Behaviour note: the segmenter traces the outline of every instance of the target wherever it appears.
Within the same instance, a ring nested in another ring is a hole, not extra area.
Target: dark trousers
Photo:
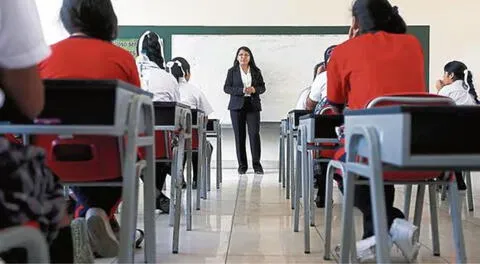
[[[367,238],[374,235],[374,226],[370,192],[368,185],[355,185],[354,206],[362,212],[363,216],[363,239]],[[395,218],[406,218],[400,209],[393,207],[395,194],[395,189],[393,185],[384,185],[385,199],[386,210],[387,220],[387,225],[389,229],[393,222]],[[335,179],[337,180],[340,191],[343,193],[343,182],[340,180],[343,179],[336,174]],[[345,162],[346,155],[344,155],[339,159],[344,162]]]
[[[94,207],[103,209],[108,215],[112,216],[121,198],[122,192],[122,187],[71,187],[77,199],[76,204],[75,217],[84,217],[88,209]],[[167,174],[170,173],[170,165],[163,163],[156,163],[156,184],[157,192],[160,194],[166,179]],[[119,178],[115,181],[120,181],[123,179]],[[143,175],[141,177],[143,180]]]
[[[236,147],[237,160],[240,168],[248,168],[247,158],[246,151],[246,129],[248,125],[248,133],[250,142],[250,146],[253,164],[253,168],[261,168],[260,157],[261,153],[260,130],[260,111],[249,111],[249,109],[244,107],[243,109],[239,110],[231,110],[230,112],[235,139]],[[247,99],[246,103],[250,101]]]

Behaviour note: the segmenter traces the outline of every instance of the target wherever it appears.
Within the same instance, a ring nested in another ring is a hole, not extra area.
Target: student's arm
[[[224,86],[224,92],[228,94],[238,96],[244,96],[243,87],[234,87],[233,84],[233,72],[235,68],[232,68],[228,70],[227,78],[226,78]]]
[[[32,119],[39,115],[43,108],[44,104],[44,88],[38,72],[36,64],[47,57],[50,53],[50,49],[45,43],[36,6],[34,1],[1,0],[0,3],[0,15],[1,19],[0,30],[0,82],[7,97],[11,99],[19,110],[27,117]]]
[[[306,109],[306,110],[313,111],[315,108],[318,102],[313,100],[308,96],[306,99],[306,105],[305,103]]]
[[[24,69],[1,69],[1,85],[8,98],[11,98],[21,112],[28,118],[33,119],[40,114],[44,106],[44,87],[40,77],[36,66],[32,66]]]

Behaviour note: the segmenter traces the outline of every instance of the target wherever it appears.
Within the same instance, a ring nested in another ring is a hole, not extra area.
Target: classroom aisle
[[[193,212],[193,231],[185,232],[185,221],[182,217],[179,254],[175,255],[171,253],[172,228],[168,226],[167,215],[158,215],[157,220],[157,263],[335,263],[335,260],[329,262],[323,261],[323,210],[316,210],[317,227],[311,227],[311,244],[312,254],[303,254],[303,225],[298,233],[293,232],[292,223],[293,219],[289,201],[285,200],[285,191],[278,182],[278,171],[269,170],[262,176],[256,176],[251,173],[239,177],[235,170],[224,170],[224,182],[220,191],[212,189],[207,200],[202,201],[202,210]],[[454,263],[454,258],[449,212],[445,205],[441,204],[439,213],[440,219],[441,257],[432,257],[428,206],[425,206],[420,240],[423,244],[418,259],[418,263]],[[478,251],[478,237],[480,237],[480,218],[473,213],[464,214],[465,241],[469,262],[480,262],[480,255]],[[341,203],[339,192],[336,190],[334,206],[333,246],[339,242],[340,233]],[[396,201],[400,207],[403,202],[403,187],[398,187]],[[143,262],[143,250],[137,250],[136,255],[136,262]],[[356,231],[361,230],[360,214],[356,214]],[[115,259],[99,259],[98,263],[112,263]],[[474,176],[474,186],[480,184]],[[478,205],[480,197],[476,194],[475,199]],[[140,214],[139,225],[143,222]],[[475,211],[479,212],[480,208],[476,206]],[[480,192],[475,188],[474,193]]]

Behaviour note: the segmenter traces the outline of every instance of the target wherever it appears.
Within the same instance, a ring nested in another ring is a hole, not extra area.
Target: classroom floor
[[[168,215],[158,215],[157,220],[157,263],[336,263],[335,259],[329,262],[323,260],[323,209],[316,210],[316,227],[311,227],[311,254],[303,254],[303,219],[301,218],[300,232],[293,233],[293,218],[289,200],[285,200],[285,191],[278,182],[278,170],[267,170],[264,176],[256,176],[250,171],[244,176],[238,176],[235,170],[223,170],[223,184],[220,190],[212,189],[207,200],[202,200],[201,211],[193,211],[193,231],[185,231],[185,221],[182,217],[179,254],[171,254],[172,228],[168,226]],[[420,240],[422,244],[417,263],[455,263],[455,256],[453,246],[450,216],[446,202],[441,202],[439,214],[441,257],[433,257],[431,248],[430,221],[428,206],[424,206],[424,210]],[[480,200],[480,187],[474,188],[475,212],[467,213],[464,207],[463,220],[465,242],[467,249],[468,263],[480,263],[480,254],[477,250],[480,236]],[[341,211],[340,193],[336,189],[333,214],[334,219],[332,248],[339,243]],[[401,209],[403,202],[403,186],[398,186],[396,194],[396,203]],[[143,262],[143,249],[136,251],[135,262]],[[361,230],[362,224],[359,212],[356,216],[356,231]],[[473,186],[480,186],[477,174],[472,174]],[[97,259],[97,263],[113,263],[116,259]],[[142,225],[141,214],[138,223]]]

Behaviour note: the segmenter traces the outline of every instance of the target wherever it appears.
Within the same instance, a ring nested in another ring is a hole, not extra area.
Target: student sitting
[[[140,88],[140,80],[134,58],[128,51],[116,46],[112,42],[117,36],[118,23],[110,0],[101,1],[93,0],[63,0],[60,15],[62,23],[70,34],[68,38],[52,45],[52,55],[39,65],[40,74],[43,79],[119,79]],[[120,226],[113,215],[121,198],[122,187],[73,187],[72,190],[76,199],[75,217],[86,217],[90,239],[94,250],[100,257],[114,257],[118,255],[119,242],[117,237]],[[106,140],[116,140],[118,139],[107,136],[100,136]],[[108,157],[105,157],[105,162],[108,162]]]
[[[310,93],[311,87],[311,85],[301,91],[300,95],[297,101],[295,109],[298,110],[306,110],[307,106],[306,105],[307,99]],[[319,63],[314,66],[314,69],[313,82],[317,76],[322,72],[325,70],[324,63],[325,62],[320,62],[322,63]]]
[[[471,72],[464,63],[457,61],[451,61],[444,66],[444,77],[436,82],[436,88],[439,95],[449,97],[454,100],[457,105],[476,105],[480,103],[476,93],[473,81],[473,76]],[[461,171],[455,171],[459,191],[464,194],[467,188]]]
[[[445,65],[444,70],[444,75],[442,79],[436,82],[436,87],[438,94],[444,96],[449,97],[453,99],[457,105],[474,105],[479,104],[478,98],[475,89],[473,82],[473,77],[472,72],[468,70],[466,65],[459,61],[451,61]]]
[[[140,73],[142,84],[142,89],[146,90],[154,94],[153,101],[180,102],[180,94],[177,80],[170,74],[165,71],[164,60],[162,54],[162,48],[160,38],[156,33],[149,31],[145,31],[140,37],[138,41],[137,50],[138,55],[136,61]],[[171,170],[170,164],[156,162],[156,185],[157,193],[156,208],[160,210],[164,213],[169,213],[170,200],[162,191],[167,175]]]
[[[407,34],[407,27],[397,8],[392,6],[387,0],[356,0],[353,5],[352,12],[353,17],[350,32],[350,39],[335,48],[328,64],[327,77],[328,75],[327,96],[329,104],[336,108],[338,112],[342,112],[347,102],[350,109],[363,109],[370,100],[383,95],[397,93],[410,93],[425,92],[424,58],[420,43],[414,36]],[[418,241],[418,228],[405,220],[402,212],[393,206],[395,193],[394,185],[384,185],[385,194],[387,222],[392,241],[402,252],[408,262],[412,262],[416,258],[420,245]],[[357,242],[357,255],[360,261],[375,259],[375,240],[369,186],[355,185],[354,205],[363,213],[363,240]],[[338,160],[345,160],[345,150],[338,150]],[[342,180],[338,181],[341,192],[343,191]]]
[[[191,76],[191,72],[189,63],[184,58],[180,57],[176,57],[171,61],[167,63],[167,70],[175,77],[179,84],[179,88],[180,92],[181,102],[189,106],[193,109],[198,109],[203,111],[207,117],[209,115],[214,111],[212,107],[203,93],[199,88],[189,82]],[[197,185],[197,177],[198,155],[197,151],[192,153],[193,174],[193,178],[192,187],[195,189]],[[210,154],[213,147],[207,140],[207,146]],[[184,158],[184,165],[186,162],[186,158]]]
[[[44,164],[45,154],[42,149],[32,146],[26,146],[8,141],[5,137],[0,137],[0,146],[1,173],[0,182],[0,230],[8,227],[26,225],[36,227],[44,234],[49,245],[50,261],[54,263],[93,263],[93,256],[88,243],[85,220],[77,219],[72,222],[67,215],[63,195],[63,188],[58,179]],[[34,1],[2,0],[0,4],[0,16],[2,20],[0,27],[0,74],[1,92],[3,101],[0,111],[1,120],[30,123],[41,113],[45,102],[44,98],[45,90],[39,75],[36,64],[47,57],[51,52],[43,37],[36,5]],[[21,248],[16,248],[0,253],[0,258],[7,263],[25,263],[27,259],[27,252]]]

